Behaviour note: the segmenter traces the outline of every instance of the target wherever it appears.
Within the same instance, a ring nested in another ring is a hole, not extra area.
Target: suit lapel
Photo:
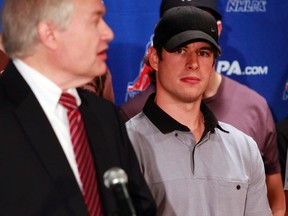
[[[10,63],[2,78],[5,79],[7,93],[16,104],[15,114],[29,142],[38,156],[39,160],[55,185],[59,192],[59,196],[63,196],[63,200],[72,211],[76,215],[82,216],[87,214],[80,190],[76,181],[73,173],[68,162],[60,144],[45,114],[35,96],[27,84],[17,70],[14,65]]]
[[[113,215],[116,208],[114,200],[115,198],[112,193],[108,190],[104,184],[103,177],[104,172],[113,166],[116,166],[117,162],[115,162],[116,158],[111,156],[116,149],[117,144],[112,140],[116,139],[110,137],[106,137],[110,135],[108,125],[113,124],[113,122],[105,123],[105,119],[100,115],[107,111],[103,109],[102,102],[98,97],[98,102],[95,103],[96,100],[93,94],[93,98],[87,97],[89,93],[84,96],[82,89],[77,91],[81,98],[82,104],[81,102],[80,110],[83,120],[84,120],[90,147],[92,155],[94,159],[96,170],[98,183],[100,190],[100,194],[104,212],[105,210],[106,215]]]
[[[80,109],[81,114],[83,119],[84,120],[90,147],[94,158],[96,169],[99,169],[99,175],[102,174],[104,169],[105,171],[110,167],[106,165],[107,157],[107,155],[111,154],[112,149],[107,148],[107,145],[108,141],[106,135],[107,131],[103,131],[103,124],[101,118],[99,117],[103,111],[104,110],[99,110],[99,106],[96,105],[98,104],[92,103],[95,101],[88,101],[86,97],[81,97],[82,103]],[[103,177],[103,176],[98,176],[102,183]],[[97,110],[97,112],[94,111]]]

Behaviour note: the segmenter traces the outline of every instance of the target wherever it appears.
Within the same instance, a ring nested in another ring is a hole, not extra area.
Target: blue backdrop
[[[234,79],[252,88],[265,97],[277,122],[288,115],[288,47],[287,43],[288,37],[288,11],[288,0],[218,0],[218,10],[223,16],[223,30],[220,39],[223,54],[218,60],[216,67],[217,71]],[[106,0],[105,2],[107,9],[106,19],[114,31],[115,35],[115,39],[111,44],[109,53],[108,64],[112,74],[116,100],[116,104],[121,104],[126,100],[128,83],[138,81],[141,63],[155,26],[159,18],[159,12],[160,0],[147,0],[143,1],[127,0]],[[239,98],[239,100],[245,100],[245,98]]]
[[[277,122],[288,115],[288,47],[287,43],[288,37],[288,11],[288,0],[218,0],[218,10],[223,16],[223,30],[220,39],[223,54],[219,59],[216,66],[217,71],[238,81],[252,88],[265,97]],[[132,0],[105,0],[107,11],[106,20],[113,30],[115,35],[114,41],[110,43],[109,57],[107,62],[113,77],[113,83],[117,105],[124,103],[127,98],[131,93],[127,93],[128,83],[132,84],[138,80],[140,70],[142,66],[142,60],[151,39],[154,27],[159,18],[159,12],[160,0],[145,0],[140,1]],[[135,89],[141,91],[141,86]],[[239,98],[240,101],[246,98]]]

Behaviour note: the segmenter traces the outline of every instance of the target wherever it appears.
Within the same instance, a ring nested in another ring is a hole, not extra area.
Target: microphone
[[[127,175],[123,169],[116,167],[110,169],[105,172],[103,177],[105,186],[109,189],[111,189],[115,196],[118,204],[119,210],[119,216],[136,216],[136,212],[133,205],[128,192],[126,185],[128,181],[128,179]]]

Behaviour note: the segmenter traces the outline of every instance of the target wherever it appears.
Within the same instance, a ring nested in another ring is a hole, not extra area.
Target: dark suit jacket
[[[287,158],[288,140],[288,117],[287,117],[276,124],[277,136],[277,140],[279,153],[279,157],[281,168],[281,173],[283,184],[285,183],[286,169]]]
[[[45,114],[35,96],[11,61],[0,78],[0,205],[0,215],[19,216],[41,215],[65,216],[69,215],[83,216],[87,214],[80,190],[67,160],[59,142]],[[127,135],[125,126],[119,117],[117,110],[113,104],[104,100],[85,90],[78,89],[82,102],[80,108],[85,124],[90,145],[95,164],[102,203],[105,215],[114,215],[117,206],[113,193],[103,185],[103,173],[111,167],[120,167],[125,170],[128,176],[128,188],[138,215],[155,215],[155,203],[140,171],[136,157]]]

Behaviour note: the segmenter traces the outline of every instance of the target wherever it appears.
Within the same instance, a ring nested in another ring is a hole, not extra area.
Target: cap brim
[[[179,33],[168,40],[164,47],[168,52],[172,52],[173,51],[177,48],[189,42],[197,41],[198,40],[202,41],[202,40],[206,41],[210,43],[217,49],[220,54],[221,52],[221,50],[217,43],[212,37],[205,33],[201,31],[195,30],[190,30]]]

